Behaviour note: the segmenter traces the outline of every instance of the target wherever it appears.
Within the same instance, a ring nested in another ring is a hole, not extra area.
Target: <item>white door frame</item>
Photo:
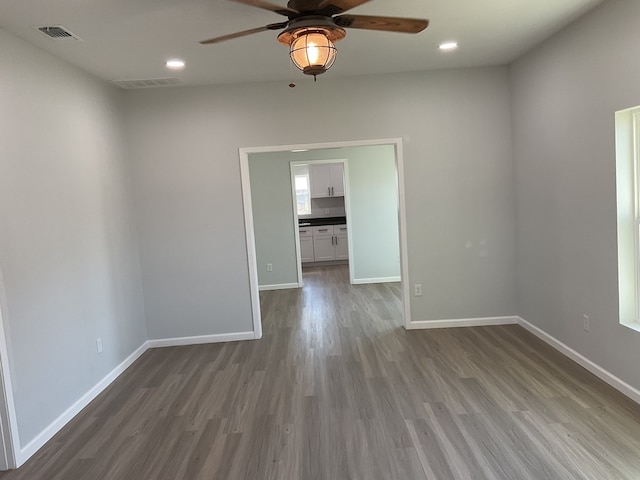
[[[2,273],[0,269],[0,470],[5,470],[18,468],[25,461],[21,451],[19,437],[11,376],[3,315],[3,306],[6,305],[3,284]]]
[[[297,274],[297,280],[298,288],[303,288],[302,266],[300,244],[299,228],[294,227],[299,224],[298,223],[297,199],[295,183],[295,167],[299,165],[304,165],[308,163],[303,161],[292,161],[289,165],[290,169],[292,198],[293,205],[294,233],[294,245],[296,257]],[[311,186],[309,184],[309,196],[310,194],[310,190]]]
[[[408,329],[411,323],[410,304],[409,266],[407,236],[402,139],[398,138],[385,139],[365,140],[304,144],[252,147],[239,147],[239,154],[246,242],[250,291],[254,336],[257,340],[262,337],[262,331],[255,241],[249,169],[249,155],[255,153],[262,153],[301,150],[312,150],[336,148],[384,145],[394,145],[396,165],[398,190],[398,216],[401,264],[401,283],[403,295],[403,303],[404,325]]]

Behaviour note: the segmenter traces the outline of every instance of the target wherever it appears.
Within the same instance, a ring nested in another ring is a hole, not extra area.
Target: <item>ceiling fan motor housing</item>
[[[281,44],[289,46],[304,32],[310,30],[314,30],[323,31],[325,35],[330,41],[334,43],[343,39],[346,35],[346,31],[337,25],[330,17],[315,15],[309,15],[290,20],[286,29],[278,35],[278,40]]]

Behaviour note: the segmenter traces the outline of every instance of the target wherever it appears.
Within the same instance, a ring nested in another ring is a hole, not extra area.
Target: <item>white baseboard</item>
[[[599,378],[640,405],[640,391],[622,380],[592,361],[541,329],[520,317],[517,317],[518,324],[563,354],[580,365]]]
[[[231,334],[211,335],[151,340],[147,341],[108,374],[26,445],[16,451],[16,469],[22,465],[41,448],[73,418],[124,372],[130,366],[146,351],[152,348],[226,342],[256,339],[254,332],[240,332]]]
[[[505,316],[503,317],[492,317],[476,318],[454,319],[423,321],[412,321],[406,328],[410,330],[448,328],[466,327],[489,326],[505,325],[518,324],[519,317],[515,316]]]
[[[357,285],[360,284],[369,284],[382,283],[386,283],[401,282],[401,276],[394,276],[392,277],[368,278],[364,278],[354,279],[352,283]]]
[[[84,408],[115,380],[147,350],[153,348],[248,340],[256,339],[254,332],[240,332],[236,333],[150,340],[144,343],[48,426],[42,432],[16,453],[16,468],[22,465]],[[640,390],[633,387],[539,328],[520,317],[514,316],[496,317],[423,321],[412,322],[406,329],[426,329],[519,324],[526,329],[634,401],[640,404]]]
[[[300,285],[297,283],[290,283],[286,284],[278,284],[266,285],[262,285],[258,287],[259,291],[281,290],[288,289],[293,289],[300,288]]]
[[[39,434],[25,446],[19,450],[16,460],[16,468],[23,464],[42,447],[72,419],[104,390],[130,366],[149,348],[148,342],[145,342],[120,364],[110,372],[101,380],[78,400],[57,418]]]
[[[195,345],[199,344],[216,343],[250,340],[256,339],[255,333],[253,331],[249,332],[243,332],[224,334],[209,335],[186,337],[182,337],[163,339],[150,340],[147,342],[150,348],[155,348],[177,346]]]

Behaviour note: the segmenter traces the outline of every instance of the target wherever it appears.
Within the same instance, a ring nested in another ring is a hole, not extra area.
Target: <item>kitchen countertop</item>
[[[298,223],[299,226],[310,226],[335,225],[339,225],[346,224],[346,216],[339,216],[337,217],[331,217],[309,218],[299,218]]]

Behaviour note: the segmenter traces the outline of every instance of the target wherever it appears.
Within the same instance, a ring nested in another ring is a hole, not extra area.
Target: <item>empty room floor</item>
[[[264,336],[258,341],[153,349],[146,353],[19,470],[0,474],[0,480],[162,479],[277,480],[569,479],[640,479],[640,407],[521,328],[512,326],[406,331],[402,326],[400,284],[349,285],[347,266],[306,268],[304,288],[261,293]]]

